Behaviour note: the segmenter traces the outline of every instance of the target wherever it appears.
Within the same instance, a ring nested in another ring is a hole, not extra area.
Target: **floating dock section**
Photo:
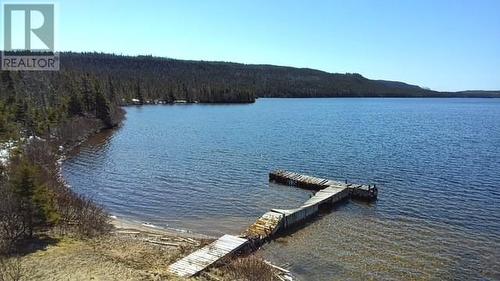
[[[281,232],[286,231],[303,223],[318,214],[320,207],[333,205],[338,202],[351,198],[356,198],[366,200],[373,200],[377,198],[378,192],[376,185],[365,185],[353,184],[299,174],[282,170],[279,170],[269,173],[269,181],[317,191],[314,195],[297,208],[291,209],[273,209],[266,213],[244,231],[239,237],[228,235],[223,236],[211,244],[204,247],[176,262],[169,267],[169,271],[183,277],[190,277],[195,275],[224,258],[228,256],[233,255],[246,246],[255,247],[273,238]]]
[[[269,173],[269,180],[272,182],[313,190],[321,190],[331,186],[348,189],[351,197],[359,199],[362,199],[371,201],[377,198],[378,192],[376,185],[362,185],[337,181],[304,175],[283,170],[277,170]]]

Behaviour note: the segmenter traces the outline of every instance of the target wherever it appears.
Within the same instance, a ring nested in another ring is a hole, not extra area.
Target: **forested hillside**
[[[160,100],[168,102],[181,99],[190,102],[253,102],[255,98],[262,97],[420,97],[436,97],[499,96],[494,92],[439,92],[396,81],[372,80],[366,78],[359,74],[339,74],[310,69],[267,65],[248,65],[236,63],[222,62],[192,61],[146,56],[134,57],[95,53],[62,53],[61,66],[64,73],[75,73],[79,76],[83,73],[89,73],[97,78],[101,84],[107,84],[106,79],[112,80],[117,94],[126,102],[139,97],[148,100]]]
[[[367,79],[358,74],[332,74],[317,70],[267,65],[249,65],[221,62],[188,61],[146,56],[132,57],[92,53],[62,53],[61,65],[64,73],[90,73],[102,80],[109,78],[114,82],[115,86],[121,97],[128,101],[138,96],[135,88],[140,88],[143,98],[169,101],[180,99],[188,101],[211,102],[252,102],[257,97],[335,97],[390,96],[433,96],[439,93],[399,82],[377,81]]]

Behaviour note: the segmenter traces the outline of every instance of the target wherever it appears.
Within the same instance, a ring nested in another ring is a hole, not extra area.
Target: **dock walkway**
[[[179,276],[186,278],[192,277],[226,256],[233,254],[245,245],[248,241],[247,239],[225,234],[217,240],[210,244],[194,252],[169,266],[169,271]]]

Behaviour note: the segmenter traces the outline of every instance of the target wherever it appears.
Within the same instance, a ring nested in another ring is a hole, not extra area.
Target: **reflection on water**
[[[308,191],[267,183],[267,171],[282,168],[326,178],[364,183],[376,183],[379,188],[379,200],[371,204],[351,202],[340,206],[296,232],[265,246],[262,254],[278,263],[288,264],[294,273],[306,280],[416,279],[421,280],[476,279],[500,279],[500,183],[500,100],[487,99],[260,99],[257,103],[249,105],[187,105],[128,107],[126,124],[117,131],[104,133],[91,139],[64,163],[63,173],[74,189],[96,199],[118,216],[150,222],[160,226],[218,235],[225,233],[238,233],[270,208],[294,208],[310,196]]]

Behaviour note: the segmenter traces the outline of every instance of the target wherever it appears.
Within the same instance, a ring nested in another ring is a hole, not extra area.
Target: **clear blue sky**
[[[232,0],[175,1],[127,0],[59,0],[59,46],[61,50],[84,51],[98,51],[121,54],[147,54],[183,59],[228,61],[257,64],[271,64],[313,68],[331,72],[356,72],[373,79],[399,80],[438,90],[454,90],[479,89],[500,90],[500,0],[420,0],[366,1],[348,0],[340,1],[248,0],[244,1]]]

